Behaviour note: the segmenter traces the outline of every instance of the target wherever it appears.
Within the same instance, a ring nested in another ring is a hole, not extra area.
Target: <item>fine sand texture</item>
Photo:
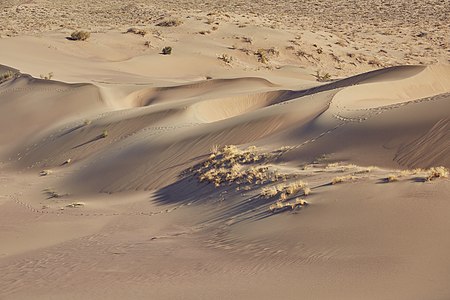
[[[405,1],[237,1],[155,1],[5,0],[0,3],[0,299],[406,299],[450,299],[450,183],[450,2],[433,0]]]

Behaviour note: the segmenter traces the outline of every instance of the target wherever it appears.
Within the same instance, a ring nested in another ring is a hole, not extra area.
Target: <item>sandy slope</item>
[[[153,26],[162,14],[153,2],[145,1],[125,7],[126,3],[110,1],[106,15],[102,4],[90,4],[85,7],[92,14],[71,25],[59,27],[60,12],[79,17],[76,0],[53,3],[42,1],[5,1],[2,13],[10,20],[1,32],[12,37],[0,39],[0,73],[21,71],[0,83],[0,299],[11,299],[439,299],[449,299],[450,195],[449,178],[426,179],[432,166],[450,167],[450,70],[445,43],[431,31],[421,44],[414,38],[396,37],[386,52],[377,52],[381,37],[374,34],[375,20],[365,23],[357,16],[353,21],[375,37],[365,41],[363,31],[351,34],[347,22],[352,8],[337,0],[332,6],[289,4],[300,11],[321,10],[321,14],[305,19],[294,17],[300,24],[294,27],[289,13],[279,13],[279,26],[274,26],[274,4],[222,6],[223,13],[211,14],[194,10],[185,2],[185,12],[168,1],[172,13],[184,21],[177,28]],[[382,14],[384,6],[372,14],[381,22],[380,31],[401,21],[408,34],[434,25],[416,16],[434,14],[436,24],[445,23],[447,6],[427,4],[409,22],[397,17],[402,0]],[[281,198],[285,204],[299,197],[305,199],[309,205],[276,214],[268,209]],[[66,40],[71,28],[89,25],[94,33],[85,43]],[[306,182],[311,191],[281,192],[298,179]],[[122,33],[135,23],[149,32],[144,36]],[[335,29],[319,26],[321,19],[334,16]],[[318,82],[313,74],[331,73],[332,81]],[[165,56],[158,53],[165,45],[173,45],[173,54]],[[281,189],[271,196],[263,196],[266,188]],[[234,57],[229,63],[217,58],[224,53]],[[348,9],[338,16],[331,13],[342,6]],[[440,45],[425,55],[419,54],[432,45]],[[51,16],[52,22],[44,26],[43,15]],[[257,53],[266,53],[268,61],[263,63]],[[438,25],[435,30],[443,34],[449,29]],[[221,149],[226,145],[239,145],[234,150]],[[25,22],[17,22],[19,16],[30,16]],[[415,54],[398,56],[409,48]],[[52,80],[38,79],[53,72]],[[233,162],[224,160],[230,150]],[[235,14],[237,8],[249,15]],[[266,8],[266,14],[255,15]]]

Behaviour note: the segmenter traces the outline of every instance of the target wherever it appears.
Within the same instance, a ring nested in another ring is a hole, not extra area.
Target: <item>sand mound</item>
[[[5,112],[12,104],[36,111],[31,121],[38,126],[31,132],[25,131],[29,127],[16,126],[24,131],[7,133],[24,135],[27,144],[20,144],[9,156],[17,160],[17,166],[36,169],[57,168],[70,157],[75,171],[64,183],[79,190],[116,192],[125,190],[154,189],[175,181],[180,172],[210,152],[214,145],[239,144],[252,144],[272,148],[267,145],[289,146],[290,150],[283,155],[281,160],[307,162],[323,155],[364,165],[378,165],[388,167],[426,167],[449,164],[446,144],[437,141],[445,137],[445,119],[448,108],[448,95],[448,86],[445,75],[449,67],[410,67],[382,70],[304,90],[286,90],[275,86],[266,80],[251,78],[206,81],[193,84],[135,91],[128,97],[146,104],[146,106],[92,115],[92,111],[103,106],[95,87],[87,85],[69,85],[34,79],[28,76],[23,76],[3,86],[4,94],[15,92],[13,100],[5,103]],[[59,121],[81,113],[80,108],[90,112],[90,118],[83,117],[63,125]],[[33,95],[40,93],[43,100],[38,103],[28,98],[26,91],[34,91]],[[371,100],[370,106],[364,92],[371,89],[371,97],[377,99],[375,90],[379,90],[380,101]],[[433,85],[422,84],[411,96],[406,92],[423,81],[433,81]],[[81,94],[86,104],[79,107]],[[60,111],[56,112],[57,102],[62,104]],[[4,122],[15,123],[5,115]],[[399,92],[389,94],[389,87]],[[33,132],[38,138],[27,136]],[[44,105],[52,105],[51,111]],[[417,95],[429,96],[418,99]]]

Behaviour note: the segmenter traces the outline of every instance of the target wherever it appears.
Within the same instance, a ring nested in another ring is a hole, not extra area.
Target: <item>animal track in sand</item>
[[[48,207],[39,209],[34,207],[29,203],[23,201],[18,197],[22,195],[17,194],[5,196],[5,197],[14,202],[20,206],[31,212],[45,215],[45,214],[73,216],[78,217],[86,217],[99,216],[103,217],[124,216],[145,216],[150,217],[156,215],[170,213],[178,209],[183,207],[192,205],[195,201],[188,202],[165,209],[158,211],[152,212],[140,211],[118,212],[114,213],[110,212],[90,212],[83,209],[85,208],[71,208],[62,206],[58,209]],[[75,212],[75,210],[83,210],[83,212]]]

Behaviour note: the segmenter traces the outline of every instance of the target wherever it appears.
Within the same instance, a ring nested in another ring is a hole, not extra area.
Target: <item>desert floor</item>
[[[450,165],[450,3],[446,1],[280,1],[124,1],[36,0],[24,1],[4,0],[0,5],[0,299],[409,299],[450,299],[450,187],[447,171]],[[72,32],[81,30],[91,34],[85,41],[71,39]],[[162,55],[163,47],[171,47],[171,55]]]

